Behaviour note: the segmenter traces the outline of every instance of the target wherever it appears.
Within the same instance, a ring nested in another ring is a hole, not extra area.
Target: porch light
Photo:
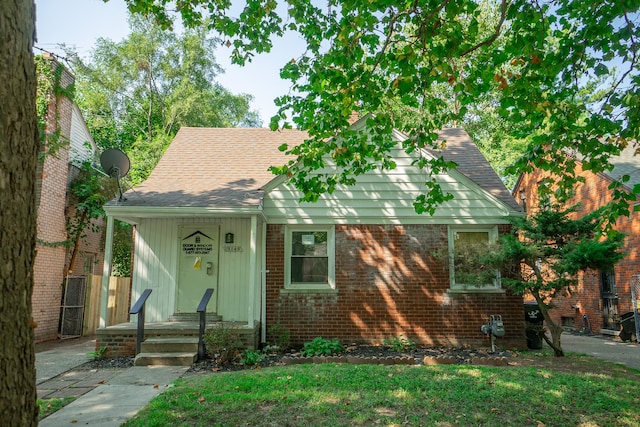
[[[225,236],[225,242],[226,244],[230,244],[234,243],[234,234],[232,233],[226,233]]]

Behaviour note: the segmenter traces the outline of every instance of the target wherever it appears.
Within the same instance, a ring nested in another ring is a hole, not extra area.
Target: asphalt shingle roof
[[[286,163],[285,155],[277,149],[281,144],[298,145],[306,138],[306,133],[294,130],[271,131],[265,128],[203,128],[183,127],[179,131],[159,162],[147,180],[125,194],[127,201],[118,203],[122,206],[175,207],[247,207],[258,206],[263,197],[260,188],[275,177],[267,168],[272,165],[280,165]]]
[[[457,171],[461,173],[476,183],[485,190],[501,201],[517,211],[523,210],[517,203],[510,192],[482,154],[470,137],[463,129],[457,128],[448,128],[439,132],[439,141],[445,140],[446,144],[444,149],[440,150],[427,149],[432,155],[444,157],[447,161],[453,161],[458,164]]]
[[[624,184],[631,188],[640,183],[640,154],[636,154],[636,151],[640,149],[636,144],[629,144],[620,154],[619,156],[612,156],[610,159],[610,163],[614,166],[613,170],[604,172],[604,174],[614,179],[619,179],[624,175],[629,175],[630,179]]]
[[[306,132],[291,130],[272,131],[264,128],[202,128],[182,127],[147,180],[132,190],[125,193],[126,201],[118,202],[119,206],[161,207],[202,207],[231,208],[260,206],[263,195],[261,188],[276,177],[268,170],[268,166],[284,164],[288,159],[277,148],[284,143],[293,146],[302,143],[307,136]],[[440,132],[440,139],[446,139],[446,148],[442,150],[427,150],[435,156],[443,155],[445,159],[455,161],[458,165],[457,170],[478,184],[492,195],[517,211],[522,210],[465,131],[461,129],[446,129]]]

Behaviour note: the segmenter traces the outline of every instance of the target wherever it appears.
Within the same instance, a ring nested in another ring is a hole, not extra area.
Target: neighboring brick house
[[[71,100],[63,96],[59,96],[49,104],[46,128],[47,134],[53,134],[59,126],[61,139],[70,142],[58,150],[55,155],[44,155],[44,161],[39,162],[36,183],[37,235],[36,256],[33,269],[34,283],[32,302],[32,311],[33,319],[36,324],[35,335],[36,342],[57,339],[60,329],[60,320],[65,268],[69,261],[69,250],[59,243],[67,240],[66,220],[73,214],[74,208],[68,193],[69,184],[76,175],[78,170],[74,163],[92,157],[95,150],[95,146],[79,109]],[[81,241],[80,253],[72,270],[74,275],[85,276],[89,274],[102,274],[103,243],[102,232],[87,231],[87,237]],[[60,85],[67,87],[73,83],[76,78],[65,69],[62,73]],[[42,55],[51,61],[51,66],[57,69],[60,65],[52,56]],[[85,146],[85,142],[89,142],[94,148],[90,149]]]
[[[580,274],[578,286],[569,295],[556,297],[553,302],[555,306],[549,313],[554,320],[565,326],[579,330],[590,328],[594,333],[617,334],[620,328],[620,316],[633,310],[630,286],[631,277],[640,273],[640,261],[638,249],[640,245],[640,212],[634,212],[634,206],[639,205],[640,199],[629,203],[629,216],[620,216],[615,225],[615,229],[626,234],[623,250],[627,255],[614,267],[613,271],[598,271],[588,270]],[[612,194],[608,187],[614,179],[619,179],[624,175],[629,175],[630,179],[625,184],[629,190],[640,183],[640,156],[635,155],[636,148],[630,144],[619,156],[612,157],[610,161],[614,167],[612,171],[595,174],[589,171],[583,171],[579,161],[576,170],[576,174],[585,178],[585,182],[576,184],[575,195],[566,205],[570,206],[580,202],[580,209],[576,214],[582,216],[604,205],[612,200]],[[533,173],[521,175],[512,193],[519,199],[524,201],[527,212],[533,212],[538,208],[539,202],[537,189],[539,184],[548,174],[535,169]]]
[[[522,298],[501,287],[499,281],[478,288],[456,282],[454,267],[434,254],[439,250],[453,247],[458,239],[492,240],[509,230],[509,217],[523,212],[467,134],[458,128],[440,131],[447,148],[440,152],[424,150],[407,155],[398,145],[393,154],[398,167],[393,170],[375,170],[358,177],[355,186],[340,186],[331,194],[323,194],[316,203],[300,203],[300,193],[281,177],[274,177],[267,168],[287,161],[278,148],[282,144],[301,144],[307,134],[296,130],[181,128],[148,180],[125,194],[126,201],[112,201],[105,207],[110,221],[117,219],[136,225],[135,257],[132,280],[132,303],[148,288],[154,290],[147,301],[146,322],[162,322],[181,314],[193,313],[206,288],[216,290],[208,309],[225,320],[254,328],[263,343],[271,326],[279,325],[290,331],[293,342],[301,343],[319,336],[350,342],[380,342],[401,334],[423,344],[457,346],[490,344],[480,327],[494,314],[502,315],[507,333],[498,344],[518,348],[526,347]],[[441,205],[433,216],[416,214],[413,205],[415,198],[426,191],[426,174],[411,164],[417,156],[443,156],[458,163],[458,169],[437,175],[438,182],[456,198]],[[366,117],[353,124],[352,129],[364,131]],[[397,131],[393,134],[398,143],[408,137]]]

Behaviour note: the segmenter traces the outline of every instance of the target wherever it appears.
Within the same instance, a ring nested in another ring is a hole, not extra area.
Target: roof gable
[[[505,222],[504,217],[522,211],[466,132],[460,129],[446,129],[440,133],[440,138],[447,140],[446,148],[442,150],[425,150],[406,153],[401,144],[408,136],[398,132],[393,133],[398,145],[390,152],[397,166],[393,169],[375,169],[357,177],[354,186],[338,185],[331,194],[325,193],[314,203],[299,202],[300,193],[281,176],[267,187],[264,204],[264,212],[270,222],[321,223],[451,223],[468,224]],[[424,182],[433,178],[444,191],[454,195],[454,199],[441,204],[432,216],[416,214],[413,204],[416,198],[429,190]],[[414,166],[419,155],[431,157],[442,156],[457,163],[458,168],[430,177],[427,171]],[[334,163],[328,160],[326,167],[314,173],[333,173]]]

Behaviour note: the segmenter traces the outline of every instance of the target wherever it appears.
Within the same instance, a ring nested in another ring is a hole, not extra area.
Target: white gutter
[[[151,207],[130,206],[108,205],[103,207],[107,215],[118,216],[124,216],[142,218],[167,217],[177,217],[210,216],[245,215],[254,215],[263,213],[261,206],[241,207]]]

